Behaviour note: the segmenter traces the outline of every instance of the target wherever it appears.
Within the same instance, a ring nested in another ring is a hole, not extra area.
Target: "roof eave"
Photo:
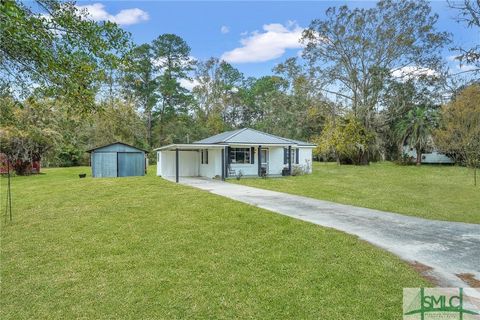
[[[154,149],[154,151],[162,151],[180,149],[178,150],[187,149],[192,149],[199,148],[197,149],[206,148],[210,148],[214,149],[216,148],[221,149],[228,145],[222,144],[210,144],[194,143],[192,144],[172,144],[164,146]]]

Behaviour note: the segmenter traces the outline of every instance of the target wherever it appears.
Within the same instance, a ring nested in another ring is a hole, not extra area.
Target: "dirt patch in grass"
[[[470,273],[459,273],[461,274],[456,274],[457,276],[473,288],[480,288],[480,280],[476,279],[474,275]]]
[[[439,280],[432,274],[433,268],[427,265],[421,263],[417,261],[416,261],[408,263],[410,266],[424,278],[431,283],[436,286],[440,284]]]

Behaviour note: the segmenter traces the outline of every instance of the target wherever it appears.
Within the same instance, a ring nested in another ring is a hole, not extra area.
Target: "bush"
[[[63,167],[67,167],[83,165],[87,165],[84,160],[84,156],[85,152],[74,146],[70,145],[66,145],[61,147],[55,158],[53,162],[55,166]]]
[[[300,176],[306,174],[307,172],[304,166],[298,165],[293,165],[292,167],[292,171],[291,175],[294,176]]]
[[[411,156],[406,153],[403,153],[395,162],[396,164],[401,165],[411,165],[415,164],[415,160],[414,157]]]
[[[243,177],[243,172],[240,170],[236,175],[236,179],[239,180]]]

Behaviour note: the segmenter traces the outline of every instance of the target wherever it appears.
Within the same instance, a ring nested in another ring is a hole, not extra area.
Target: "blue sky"
[[[312,19],[322,18],[327,7],[345,4],[352,7],[371,7],[375,5],[375,1],[310,1],[304,2],[282,1],[255,2],[251,1],[236,2],[230,1],[189,1],[178,1],[172,2],[160,1],[79,1],[78,5],[87,5],[95,19],[108,19],[118,22],[126,30],[132,33],[133,39],[138,44],[152,41],[159,35],[165,33],[174,33],[185,39],[192,49],[192,56],[198,59],[206,59],[212,56],[222,57],[230,62],[247,76],[259,76],[270,74],[273,66],[291,56],[296,56],[301,49],[294,41],[303,28],[307,27]],[[456,12],[447,7],[446,1],[431,1],[433,11],[439,14],[438,30],[447,31],[453,33],[454,45],[469,45],[480,40],[479,34],[454,21]],[[442,52],[447,61],[454,53],[446,49]]]

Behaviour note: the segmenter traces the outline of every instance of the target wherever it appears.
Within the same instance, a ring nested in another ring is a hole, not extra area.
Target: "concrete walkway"
[[[393,253],[405,260],[415,264],[426,276],[433,277],[439,286],[470,287],[474,286],[475,279],[480,280],[480,224],[471,224],[430,220],[375,210],[346,205],[299,196],[202,178],[180,178],[180,183],[194,187],[291,217],[320,225],[337,229],[356,236]],[[467,283],[457,276],[460,274],[469,274],[474,276],[474,280]]]

